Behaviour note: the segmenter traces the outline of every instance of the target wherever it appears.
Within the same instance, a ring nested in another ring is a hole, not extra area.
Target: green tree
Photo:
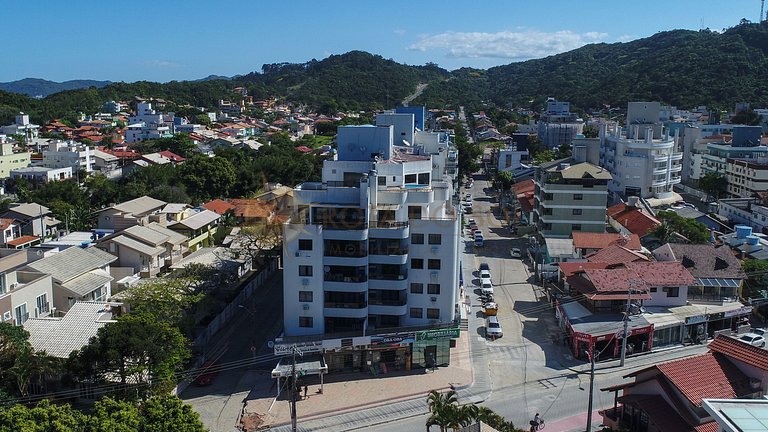
[[[265,224],[246,226],[240,228],[239,232],[235,235],[231,248],[236,257],[242,258],[251,262],[252,268],[257,268],[272,259],[278,257],[281,253],[280,247],[282,240],[282,227],[280,223],[276,222],[270,222]]]
[[[597,138],[599,135],[599,131],[592,125],[586,125],[583,130],[582,134],[583,134],[585,138]]]
[[[117,202],[119,194],[117,183],[111,179],[102,174],[92,174],[85,179],[84,184],[88,192],[91,208],[100,209],[113,204]]]
[[[171,278],[156,278],[129,288],[125,296],[125,302],[130,305],[132,311],[137,314],[149,316],[158,321],[168,323],[174,326],[181,327],[187,311],[202,299],[203,295],[197,287],[199,279],[191,277],[173,277]]]
[[[224,158],[216,156],[212,157],[198,155],[189,159],[182,165],[178,168],[180,181],[185,186],[185,190],[190,193],[193,202],[200,202],[209,200],[216,197],[225,197],[229,196],[229,192],[236,182],[236,172],[234,167],[230,161]]]
[[[33,408],[28,408],[23,405],[15,405],[7,409],[0,409],[0,432],[80,432],[85,430],[87,422],[87,416],[67,404],[63,405],[54,404],[44,399]]]
[[[571,143],[564,143],[557,147],[557,148],[554,154],[554,159],[561,159],[568,158],[572,156],[572,148]]]
[[[124,385],[136,385],[135,391],[127,390],[123,393],[124,397],[142,396],[166,393],[176,385],[176,373],[180,372],[183,363],[190,355],[185,338],[176,327],[164,321],[160,321],[149,315],[130,314],[102,327],[86,346],[70,355],[69,367],[76,379],[103,382],[117,380]]]
[[[96,401],[87,422],[87,432],[134,432],[139,430],[142,420],[139,410],[135,404],[123,400],[119,400],[108,397]]]
[[[533,165],[539,165],[543,163],[549,162],[555,159],[555,155],[552,150],[542,150],[534,154],[533,159]]]
[[[699,181],[699,188],[703,191],[718,200],[726,192],[728,183],[726,177],[718,173],[712,172],[707,172]]]
[[[141,419],[140,432],[167,431],[190,432],[202,432],[205,430],[198,414],[192,410],[191,406],[182,402],[177,396],[159,395],[147,399],[140,407]]]
[[[690,243],[699,244],[708,243],[710,235],[707,226],[692,219],[685,218],[672,211],[661,211],[656,215],[663,223],[666,222],[672,231],[680,235],[685,240]]]
[[[501,171],[497,173],[496,178],[500,186],[503,191],[507,191],[511,188],[514,183],[514,178],[513,174],[509,171]]]
[[[768,261],[764,260],[751,259],[742,260],[742,269],[747,275],[747,279],[745,289],[741,296],[745,298],[763,298],[768,297]]]

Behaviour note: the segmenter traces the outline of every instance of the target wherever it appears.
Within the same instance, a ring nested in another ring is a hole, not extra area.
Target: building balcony
[[[361,303],[325,303],[324,306],[323,313],[325,317],[348,318],[366,318],[369,312],[366,301]]]
[[[354,225],[354,228],[342,228],[338,226],[329,229],[327,226],[323,225],[323,238],[329,240],[352,240],[359,241],[368,239],[369,235],[367,227],[367,223]]]
[[[385,188],[387,189],[377,189],[377,204],[394,205],[401,205],[405,204],[407,194],[405,190],[399,189]]]
[[[671,172],[681,172],[682,170],[682,164],[673,164],[670,169]]]
[[[323,256],[323,266],[345,266],[362,267],[368,265],[368,256]]]
[[[389,254],[388,253],[378,254],[371,253],[368,258],[368,262],[372,263],[383,264],[394,264],[403,265],[407,263],[408,259],[407,249],[406,248],[405,253]]]
[[[330,281],[326,279],[323,284],[324,290],[329,291],[363,293],[368,291],[368,287],[369,285],[367,281]]]
[[[402,239],[410,237],[409,222],[407,221],[402,222],[396,221],[371,221],[369,225],[369,236],[376,238],[393,238]]]
[[[397,315],[404,316],[408,311],[408,307],[406,302],[399,302],[386,303],[378,304],[369,304],[368,313],[372,315]]]
[[[669,184],[666,179],[658,180],[653,180],[651,184],[652,187],[661,187],[665,186]]]
[[[673,153],[671,157],[671,160],[674,161],[679,161],[683,159],[683,154],[681,153]]]
[[[371,279],[368,284],[370,289],[393,290],[403,290],[407,289],[409,285],[408,278],[404,277],[403,279],[388,280],[382,279]]]
[[[653,175],[662,175],[666,174],[667,170],[666,166],[665,168],[658,168],[653,170]]]

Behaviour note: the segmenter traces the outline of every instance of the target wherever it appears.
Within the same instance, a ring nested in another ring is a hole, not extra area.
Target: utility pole
[[[291,377],[292,375],[290,390],[290,406],[291,424],[291,428],[292,432],[297,432],[297,424],[296,401],[296,382],[297,378],[296,369],[296,347],[294,346],[292,350],[292,368]]]
[[[586,432],[591,432],[592,424],[593,398],[594,384],[595,364],[594,351],[594,347],[591,349],[593,350],[591,354],[587,351],[591,361],[590,380],[590,384],[588,406]]]
[[[624,320],[622,344],[621,354],[620,367],[623,367],[625,363],[626,351],[627,347],[628,331],[629,320],[631,303],[631,296],[632,290],[635,286],[640,284],[640,282],[636,280],[628,280],[628,291],[627,302]]]

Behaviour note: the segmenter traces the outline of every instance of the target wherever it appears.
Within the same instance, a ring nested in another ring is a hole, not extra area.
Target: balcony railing
[[[369,278],[373,280],[403,280],[407,278],[407,272],[406,274],[374,273],[370,273]]]
[[[364,275],[360,276],[353,276],[341,274],[325,273],[324,281],[336,282],[359,283],[365,282],[369,279]]]
[[[408,254],[409,250],[408,248],[372,248],[368,251],[370,255],[404,255]]]
[[[402,222],[398,221],[370,221],[370,228],[389,229],[400,229],[408,227],[409,223],[407,220]]]
[[[405,299],[397,299],[395,300],[369,300],[369,304],[371,305],[394,306],[403,306],[407,304],[407,300]]]
[[[317,225],[322,225],[324,229],[331,230],[363,230],[368,229],[368,223],[361,221],[347,221],[342,220],[338,221],[315,221],[314,224]]]
[[[324,308],[349,309],[362,309],[368,306],[368,302],[362,301],[364,302],[355,302],[351,303],[345,302],[324,302]]]

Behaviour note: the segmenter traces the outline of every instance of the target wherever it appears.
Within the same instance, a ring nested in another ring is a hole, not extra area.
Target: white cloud
[[[458,58],[502,58],[516,61],[542,57],[568,51],[590,43],[602,42],[607,38],[607,33],[589,32],[580,34],[569,31],[560,31],[550,33],[528,30],[526,31],[506,31],[493,33],[477,32],[449,32],[424,36],[418,41],[406,48],[415,51],[440,50],[445,49],[447,57]]]
[[[403,36],[408,32],[404,29],[401,29],[399,28],[393,30],[393,33],[399,36]]]
[[[146,66],[161,68],[179,68],[184,66],[182,65],[177,63],[164,60],[148,60],[144,62]]]

